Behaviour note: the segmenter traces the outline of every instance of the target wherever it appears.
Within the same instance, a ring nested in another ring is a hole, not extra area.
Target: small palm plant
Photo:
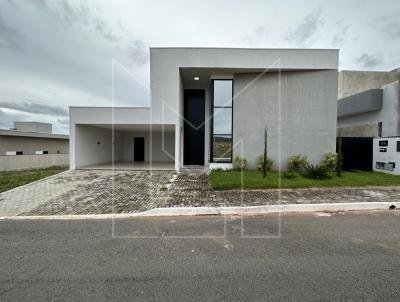
[[[309,164],[304,167],[305,171],[304,172],[304,176],[308,178],[315,179],[325,179],[329,178],[327,169],[325,166],[321,166]]]

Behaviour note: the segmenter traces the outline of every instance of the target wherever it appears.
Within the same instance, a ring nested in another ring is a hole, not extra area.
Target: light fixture
[[[199,79],[198,75],[197,77],[196,75],[194,78],[195,81],[198,81]]]

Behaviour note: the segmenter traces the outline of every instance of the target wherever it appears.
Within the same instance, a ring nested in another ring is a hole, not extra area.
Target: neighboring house
[[[57,165],[69,165],[69,135],[52,134],[52,125],[47,123],[29,122],[14,122],[14,127],[10,130],[0,130],[0,171],[9,170],[16,170],[47,167]]]
[[[248,160],[249,168],[256,168],[258,156],[264,152],[264,128],[268,127],[268,156],[275,160],[274,169],[286,169],[288,156],[301,153],[307,155],[311,163],[318,164],[325,153],[335,151],[336,124],[337,116],[338,50],[304,49],[250,49],[216,48],[150,48],[150,74],[151,106],[146,108],[96,107],[70,107],[70,168],[129,169],[179,169],[185,166],[208,166],[212,168],[231,168],[235,157],[242,156]]]
[[[400,136],[400,120],[399,115],[400,111],[399,74],[399,69],[391,71],[387,72],[355,71],[341,71],[339,74],[339,97],[342,96],[338,102],[338,118],[337,125],[342,137],[373,137]]]

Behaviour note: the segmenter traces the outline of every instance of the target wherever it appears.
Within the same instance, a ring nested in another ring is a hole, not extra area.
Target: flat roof
[[[234,49],[257,50],[306,50],[310,50],[310,51],[314,50],[318,51],[325,50],[334,50],[339,51],[339,48],[273,48],[253,47],[171,47],[155,46],[153,47],[148,47],[151,49],[229,49],[236,50]]]
[[[15,130],[10,130],[0,129],[0,136],[10,136],[29,137],[44,138],[63,139],[69,139],[69,135],[59,134],[47,133],[31,132],[27,132]]]

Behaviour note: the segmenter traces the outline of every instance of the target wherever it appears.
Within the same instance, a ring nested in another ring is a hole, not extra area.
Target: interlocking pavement
[[[199,170],[183,170],[178,176],[169,191],[169,206],[254,206],[278,204],[304,204],[362,202],[383,202],[400,201],[400,186],[381,187],[347,188],[343,187],[325,188],[287,189],[247,190],[239,190],[213,191],[208,181],[207,172]]]
[[[131,213],[145,211],[156,207],[203,206],[251,206],[279,204],[326,203],[361,202],[383,202],[400,201],[400,187],[336,188],[245,190],[213,191],[208,181],[208,172],[204,170],[187,169],[179,172],[171,171],[122,171],[88,170],[67,171],[47,178],[0,194],[0,216],[33,215],[61,215]]]
[[[164,206],[167,200],[166,192],[162,188],[168,184],[172,178],[174,171],[110,171],[79,170],[64,172],[34,183],[0,194],[0,216],[31,215],[66,215],[89,214],[128,213],[147,210],[156,207]]]

